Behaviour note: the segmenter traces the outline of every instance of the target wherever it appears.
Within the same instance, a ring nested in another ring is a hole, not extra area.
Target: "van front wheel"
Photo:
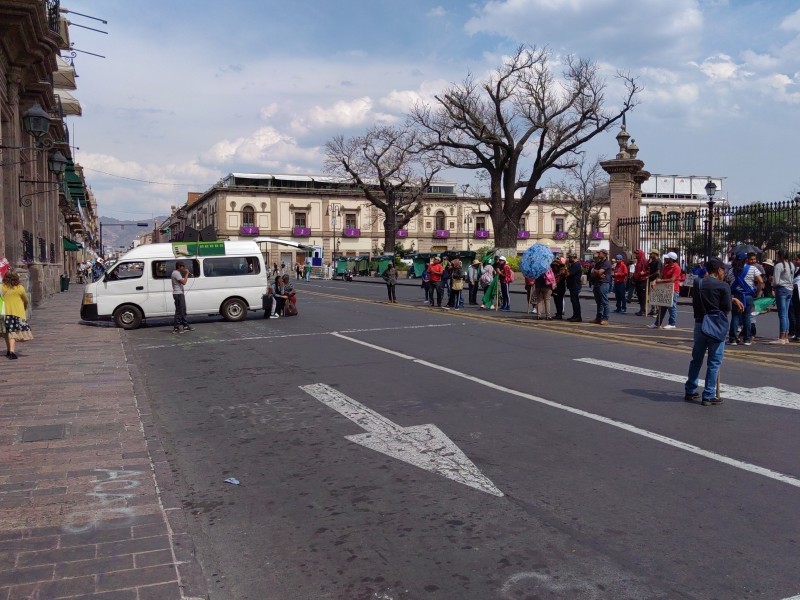
[[[221,309],[221,314],[225,320],[235,322],[244,320],[246,316],[247,308],[246,304],[241,299],[231,298],[224,302]]]
[[[120,328],[127,330],[131,330],[139,328],[141,325],[143,317],[141,310],[135,306],[129,305],[119,307],[114,313],[113,316],[115,324]]]

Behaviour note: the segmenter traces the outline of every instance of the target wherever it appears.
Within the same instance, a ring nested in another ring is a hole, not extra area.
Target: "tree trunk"
[[[516,248],[517,244],[517,226],[510,220],[506,216],[501,210],[500,215],[496,220],[494,213],[492,216],[495,238],[495,246],[498,248]]]

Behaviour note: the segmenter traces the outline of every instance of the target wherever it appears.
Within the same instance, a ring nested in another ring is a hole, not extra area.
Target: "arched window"
[[[446,229],[445,215],[444,211],[436,211],[435,218],[435,230],[442,230]]]
[[[658,211],[653,211],[649,213],[649,231],[654,233],[661,232],[662,213]]]
[[[255,226],[255,211],[253,207],[248,205],[242,208],[242,218],[243,226]]]
[[[595,213],[591,215],[591,230],[594,231],[599,231],[600,229],[600,224],[601,218],[600,214]]]
[[[697,225],[697,216],[696,212],[689,212],[684,214],[684,230],[688,232],[692,232],[696,231]]]
[[[680,226],[680,213],[673,211],[667,212],[666,221],[667,231],[671,232],[675,232],[679,230]]]

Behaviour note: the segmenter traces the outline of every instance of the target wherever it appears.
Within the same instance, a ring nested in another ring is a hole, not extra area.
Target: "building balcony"
[[[592,240],[600,240],[604,239],[604,233],[601,231],[593,231],[590,236]]]
[[[487,230],[476,230],[473,234],[474,239],[488,239],[490,236],[490,232]]]
[[[296,227],[298,226],[292,228],[292,237],[311,237],[311,229],[308,227]]]
[[[524,230],[518,230],[517,232],[517,236],[516,236],[518,240],[526,240],[530,238],[530,231]]]
[[[558,231],[553,234],[552,238],[555,240],[566,240],[568,235],[566,231]]]
[[[433,237],[437,239],[446,239],[450,237],[450,231],[446,229],[436,229],[433,233]]]
[[[361,234],[359,228],[344,228],[342,233],[342,237],[349,238],[359,238]]]
[[[408,237],[408,230],[406,229],[398,229],[395,233],[395,238],[403,238],[403,239]]]
[[[259,228],[255,226],[249,225],[245,225],[240,228],[240,235],[247,236],[255,236],[259,235]]]

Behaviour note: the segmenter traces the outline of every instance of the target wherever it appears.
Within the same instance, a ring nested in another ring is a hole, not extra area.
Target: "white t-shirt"
[[[180,271],[176,269],[172,272],[171,276],[172,290],[173,295],[180,294],[184,294],[183,286],[182,282],[183,280],[183,276]]]

